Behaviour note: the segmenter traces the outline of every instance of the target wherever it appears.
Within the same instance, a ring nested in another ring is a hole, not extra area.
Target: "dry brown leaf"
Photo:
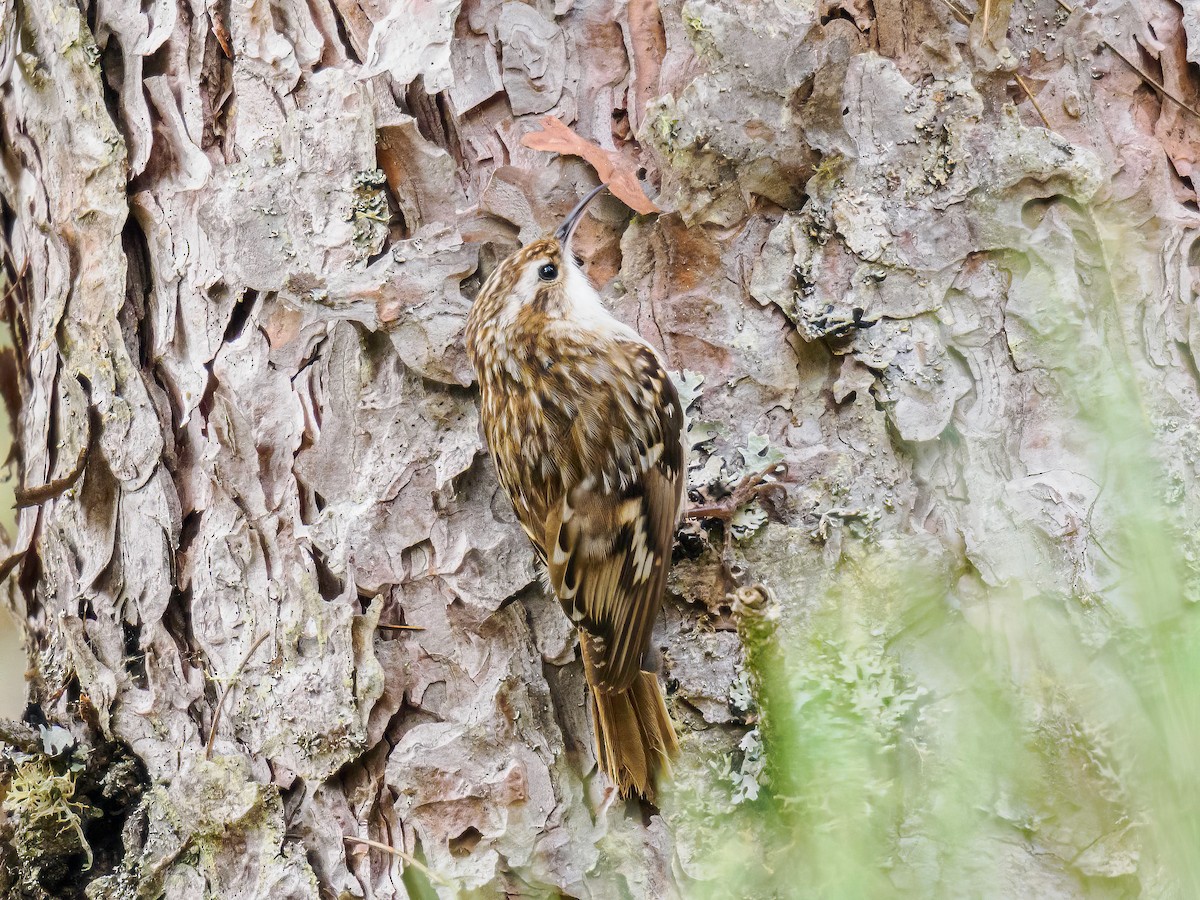
[[[636,212],[644,215],[661,211],[646,195],[633,171],[617,154],[603,149],[578,135],[560,120],[552,116],[546,116],[541,121],[542,131],[532,132],[522,137],[521,142],[524,146],[534,149],[581,157],[595,168],[597,174],[615,196]]]

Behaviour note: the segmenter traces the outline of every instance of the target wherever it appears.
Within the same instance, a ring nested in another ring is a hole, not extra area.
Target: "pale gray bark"
[[[779,517],[741,545],[739,563],[796,618],[856,545],[935,561],[970,615],[975,591],[1013,582],[1078,598],[1103,590],[1113,572],[1094,544],[1111,524],[1096,460],[1060,424],[1074,409],[1052,379],[1063,321],[1096,345],[1118,338],[1160,402],[1152,412],[1181,485],[1180,521],[1195,524],[1196,287],[1200,266],[1194,173],[1200,120],[1159,94],[1101,41],[1108,41],[1194,107],[1200,97],[1200,17],[1171,0],[1101,0],[1070,16],[1051,0],[992,0],[990,30],[971,5],[930,0],[508,0],[82,0],[0,0],[4,227],[23,288],[14,294],[20,483],[27,489],[65,478],[88,443],[82,478],[19,515],[7,596],[26,628],[33,703],[89,745],[124,748],[145,770],[121,840],[94,870],[93,896],[415,897],[403,860],[344,840],[362,837],[421,855],[435,875],[481,894],[670,897],[684,879],[708,876],[700,835],[682,830],[671,804],[645,820],[602,802],[571,629],[538,584],[532,555],[484,455],[461,329],[474,292],[496,259],[549,227],[593,181],[589,167],[520,145],[547,113],[647,174],[663,216],[633,218],[614,200],[599,201],[578,242],[613,311],[662,349],[674,368],[704,375],[692,416],[714,426],[696,461],[736,473],[757,434],[790,465],[791,494]],[[660,633],[673,710],[684,734],[680,782],[701,785],[748,730],[736,703],[741,653],[715,552],[677,566]],[[1012,876],[1048,897],[1086,896],[1088,879],[1123,878],[1080,857],[1109,824],[1080,819],[1047,845],[1012,852]],[[1112,308],[1097,311],[1089,279],[1111,279]],[[829,337],[859,307],[875,327]],[[1010,74],[1018,66],[1050,128]]]

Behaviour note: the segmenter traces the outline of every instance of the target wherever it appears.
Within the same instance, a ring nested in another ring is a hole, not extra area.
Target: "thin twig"
[[[65,476],[55,479],[43,485],[27,489],[17,488],[14,493],[16,507],[23,508],[38,505],[61,495],[76,483],[86,468],[91,440],[90,408],[84,417],[85,425],[83,440],[76,461]]]
[[[2,561],[0,561],[0,585],[4,582],[16,567],[24,558],[27,552],[28,548],[25,550],[19,551],[7,557]]]
[[[1101,43],[1112,51],[1148,84],[1152,86],[1163,97],[1170,100],[1195,117],[1200,120],[1200,112],[1170,91],[1161,83],[1145,72],[1109,41],[1102,38]],[[1056,0],[1057,4],[1071,15],[1078,11],[1063,0]]]
[[[391,854],[403,860],[408,864],[419,870],[430,880],[446,886],[454,886],[453,882],[435,872],[407,852],[383,843],[369,839],[352,836],[344,836],[344,841],[362,844]]]
[[[7,244],[4,245],[4,254],[7,258],[8,262],[8,267],[12,270],[11,282],[4,294],[0,299],[0,304],[6,303],[17,289],[18,290],[28,271],[30,263],[28,255],[26,257],[20,271],[17,272],[16,264],[8,248]]]
[[[984,0],[982,16],[983,21],[982,30],[986,41],[988,33],[990,18],[990,14],[991,0]]]
[[[1044,125],[1048,129],[1053,130],[1031,90],[1025,81],[1019,73],[1014,72],[1015,79],[1030,101]]]
[[[377,628],[411,631],[422,631],[427,630],[423,627],[403,624],[378,623]]]
[[[270,636],[270,632],[263,632],[254,642],[242,660],[230,676],[219,699],[213,718],[208,739],[206,743],[205,760],[211,759],[214,744],[223,708],[234,684],[255,652]]]

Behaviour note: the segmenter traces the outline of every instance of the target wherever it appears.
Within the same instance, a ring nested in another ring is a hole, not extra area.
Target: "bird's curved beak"
[[[583,212],[591,200],[607,187],[602,183],[585,195],[564,219],[554,233],[554,237],[565,246],[582,217]]]

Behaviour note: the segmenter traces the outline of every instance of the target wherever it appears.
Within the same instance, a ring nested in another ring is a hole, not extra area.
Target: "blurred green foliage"
[[[1200,612],[1196,608],[1196,531],[1189,523],[1191,474],[1176,471],[1176,446],[1163,429],[1169,400],[1135,353],[1150,333],[1135,334],[1152,281],[1134,267],[1141,239],[1093,211],[1070,204],[1057,212],[1064,252],[1032,249],[1007,261],[1024,277],[1069,287],[1070,296],[1043,296],[1039,337],[1025,331],[1019,353],[1041,357],[1049,388],[1069,414],[1061,423],[1098,477],[1105,521],[1085,534],[1108,587],[1083,589],[1061,575],[1062,560],[1030,553],[1027,577],[996,586],[979,575],[968,559],[925,534],[845,540],[837,566],[803,581],[808,597],[776,596],[739,615],[750,687],[753,730],[724,764],[680,773],[675,801],[685,812],[687,868],[705,875],[688,890],[689,897],[816,898],[1200,898]],[[1044,534],[1024,546],[1047,544]]]

